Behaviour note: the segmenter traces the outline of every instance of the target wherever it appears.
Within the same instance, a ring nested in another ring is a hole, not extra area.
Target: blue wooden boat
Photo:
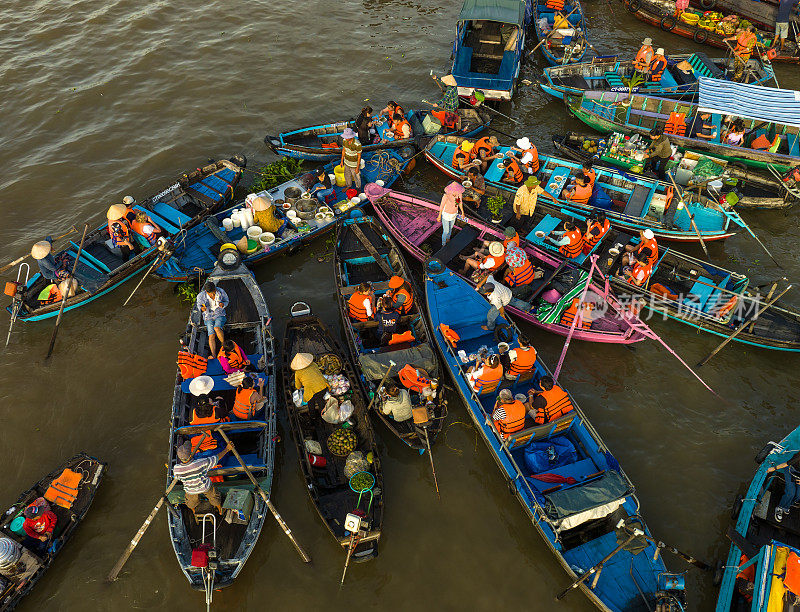
[[[607,57],[597,57],[587,61],[573,64],[545,67],[538,83],[543,92],[563,100],[564,95],[580,95],[586,91],[613,91],[626,92],[630,91],[629,80],[634,74],[632,60],[622,60],[616,55]],[[695,98],[698,92],[698,78],[702,76],[727,80],[733,77],[733,60],[729,58],[709,58],[705,53],[697,52],[689,54],[674,54],[666,57],[668,64],[659,82],[645,81],[633,88],[632,93],[690,100]],[[765,83],[774,78],[771,65],[755,58],[752,62],[752,75],[750,83]],[[685,61],[691,65],[693,71],[687,73],[678,69],[678,64]]]
[[[491,418],[497,394],[494,389],[477,395],[466,377],[466,370],[483,347],[494,353],[498,352],[496,335],[481,328],[485,324],[489,304],[464,280],[445,268],[437,259],[430,259],[425,266],[425,285],[427,305],[435,339],[461,398],[508,484],[552,552],[572,580],[578,580],[627,538],[617,530],[631,524],[649,535],[631,482],[573,399],[574,409],[554,421],[540,425],[526,425],[524,429],[503,438]],[[655,546],[645,539],[637,555],[623,548],[606,563],[597,577],[583,581],[579,587],[598,608],[609,611],[654,610],[683,610],[682,576],[669,573],[661,557],[654,558]],[[538,388],[539,378],[550,373],[541,359],[537,359],[533,376],[526,380],[508,381],[513,393],[525,393],[531,388]],[[500,317],[497,322],[502,325],[511,347],[518,346],[518,330],[511,321]],[[446,324],[461,337],[452,349],[442,334],[440,324]]]
[[[229,452],[210,472],[211,476],[221,476],[224,480],[215,484],[228,516],[220,516],[206,500],[202,499],[196,511],[197,521],[183,503],[185,496],[180,482],[169,494],[168,526],[172,545],[182,571],[194,589],[205,591],[208,604],[214,590],[229,586],[240,573],[256,544],[269,511],[234,454]],[[265,493],[269,495],[272,484],[276,435],[276,379],[275,350],[268,305],[252,274],[242,263],[239,254],[234,249],[223,251],[210,279],[228,294],[230,303],[226,310],[225,338],[235,341],[247,355],[254,371],[248,375],[264,381],[265,406],[250,420],[240,420],[232,413],[227,414],[230,421],[220,425]],[[190,391],[191,378],[184,379],[179,370],[175,382],[170,430],[167,483],[172,483],[177,447],[208,429],[208,425],[190,425],[199,400]],[[209,359],[208,334],[196,303],[191,310],[181,350],[208,358],[205,374],[213,379],[212,397],[221,397],[224,410],[232,410],[236,388],[229,383],[218,359]],[[193,565],[193,551],[208,546],[216,553],[217,567]],[[226,446],[219,434],[212,434],[219,442],[216,448],[195,453],[196,458],[218,453]]]
[[[174,256],[153,272],[162,279],[175,282],[183,282],[197,277],[198,269],[206,273],[213,269],[221,246],[228,242],[239,242],[245,233],[238,226],[227,232],[222,229],[223,221],[244,205],[240,203],[207,219],[205,223],[194,228],[188,235],[185,247],[177,249]],[[249,266],[256,265],[278,255],[295,252],[309,242],[335,227],[337,220],[364,205],[366,198],[357,203],[347,200],[345,188],[335,187],[335,193],[327,213],[301,213],[310,218],[288,223],[283,233],[270,245],[257,248],[246,254],[244,261]],[[365,153],[362,158],[365,163],[361,173],[363,185],[381,180],[385,186],[391,185],[405,169],[414,153],[412,146],[397,150],[390,149]],[[317,183],[316,172],[304,172],[293,179],[258,195],[265,196],[276,202],[278,217],[286,217],[282,207],[292,208],[289,202],[304,200],[302,196]],[[325,166],[326,171],[333,174],[333,168],[339,162],[331,162]],[[319,201],[306,199],[310,206],[319,206]]]
[[[465,0],[458,19],[453,49],[453,62],[451,71],[457,82],[459,96],[470,96],[477,90],[483,92],[486,100],[508,100],[512,98],[519,73],[526,41],[526,30],[532,15],[531,0]]]
[[[779,523],[775,518],[775,507],[783,494],[786,475],[784,470],[768,472],[769,468],[784,463],[800,450],[800,427],[788,434],[780,443],[770,442],[755,458],[760,464],[745,494],[735,500],[731,515],[735,522],[735,528],[729,528],[727,536],[732,542],[724,565],[718,569],[717,579],[720,589],[715,612],[734,612],[743,611],[764,612],[796,610],[800,578],[800,511],[794,505]]]
[[[561,192],[571,174],[577,174],[581,169],[581,164],[571,161],[539,153],[540,170],[537,174],[543,187],[558,200],[560,205],[557,209],[550,200],[540,197],[537,203],[537,211],[558,211],[553,217],[564,213],[586,220],[595,208],[602,208],[610,222],[617,229],[634,233],[644,229],[651,229],[658,239],[679,242],[700,242],[687,211],[691,211],[698,229],[705,241],[722,240],[735,234],[734,226],[742,222],[737,216],[706,197],[684,192],[684,207],[679,207],[677,198],[669,195],[674,191],[671,186],[653,179],[635,176],[617,170],[598,167],[594,192],[588,204],[580,204],[561,198]],[[466,175],[452,166],[453,153],[464,138],[452,137],[435,137],[424,151],[427,159],[442,172],[459,181],[466,179]],[[503,172],[499,165],[503,159],[493,161],[484,176],[488,195],[502,195],[507,201],[505,214],[508,215],[518,186],[500,182]],[[510,154],[510,147],[500,147],[501,153]]]
[[[356,129],[354,120],[349,120],[307,127],[281,133],[276,136],[266,135],[264,141],[275,154],[300,159],[315,161],[324,161],[339,160],[341,156],[342,132],[347,128]],[[426,133],[423,122],[430,114],[421,110],[408,110],[405,115],[412,128],[413,136],[407,139],[395,139],[391,136],[387,136],[378,142],[362,143],[362,152],[399,148],[408,146],[423,147],[434,133]],[[458,109],[461,120],[461,129],[452,131],[442,130],[438,134],[455,134],[467,136],[474,136],[483,130],[491,121],[491,116],[486,112],[474,109]],[[380,121],[375,127],[377,140],[389,127],[385,118],[380,116]]]
[[[235,189],[242,175],[241,167],[227,160],[221,160],[181,176],[179,180],[156,195],[132,206],[133,211],[144,211],[163,230],[168,250],[183,248],[188,244],[194,227],[204,219],[232,201]],[[74,296],[67,298],[64,309],[68,311],[85,305],[110,292],[145,269],[159,253],[159,244],[152,245],[137,234],[132,234],[140,243],[141,251],[124,261],[119,250],[113,247],[108,230],[108,223],[103,224],[87,233],[81,253],[76,276],[80,281],[82,270],[100,285],[92,292],[80,287]],[[38,299],[39,295],[51,282],[36,272],[27,282],[8,308],[13,320],[38,321],[57,316],[61,302],[43,303]],[[64,257],[70,270],[79,250],[79,244],[72,240],[67,247],[55,255],[56,259]],[[246,163],[243,158],[233,158],[240,164]]]
[[[548,63],[553,66],[564,65],[581,62],[589,50],[587,38],[587,24],[584,18],[579,0],[565,0],[563,9],[559,12],[570,22],[570,27],[553,29],[556,12],[547,6],[545,2],[539,0],[534,3],[532,25],[538,42],[542,43],[539,48]]]

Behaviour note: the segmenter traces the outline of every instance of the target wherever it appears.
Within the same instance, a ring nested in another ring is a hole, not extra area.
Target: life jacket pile
[[[563,312],[560,322],[563,326],[571,326],[578,312],[578,305],[581,298],[575,297],[569,307]],[[582,329],[591,329],[591,319],[589,314],[594,307],[594,304],[585,302],[581,308],[582,312],[581,325]]]
[[[671,112],[669,118],[666,123],[664,129],[664,133],[680,136],[685,136],[687,127],[685,121],[686,117],[686,113]]]
[[[503,404],[502,406],[506,414],[505,418],[499,421],[495,420],[494,423],[500,433],[505,437],[512,433],[522,430],[524,428],[526,411],[523,403],[518,400],[513,400],[515,402]]]
[[[185,380],[197,377],[203,375],[207,369],[207,358],[202,356],[193,354],[187,351],[178,351],[177,362],[181,376]]]
[[[401,333],[393,333],[390,338],[388,343],[389,345],[400,344],[410,342],[414,342],[415,338],[412,331],[410,330]]]
[[[545,6],[549,9],[556,11],[563,11],[565,4],[565,0],[546,0]]]
[[[534,420],[536,424],[542,424],[550,422],[573,410],[573,406],[566,391],[562,390],[558,385],[554,385],[549,391],[541,391],[540,394],[547,402],[545,408],[538,412]]]
[[[410,364],[406,364],[398,373],[401,384],[410,391],[413,391],[417,393],[422,393],[422,390],[430,386],[430,380]]]
[[[367,312],[363,302],[369,298],[373,314],[375,311],[374,303],[371,297],[366,294],[357,291],[348,299],[348,313],[350,318],[359,321],[364,322],[371,319]]]

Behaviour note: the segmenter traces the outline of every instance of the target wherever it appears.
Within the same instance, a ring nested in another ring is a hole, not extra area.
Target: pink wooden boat
[[[439,204],[401,192],[380,189],[379,193],[367,191],[378,216],[393,236],[412,256],[421,261],[435,256],[450,269],[460,274],[463,261],[457,257],[461,254],[471,254],[474,247],[484,240],[503,240],[504,236],[499,228],[472,218],[459,218],[445,247],[441,246],[442,225],[437,220]],[[573,334],[574,339],[595,342],[629,344],[644,340],[647,328],[635,317],[604,287],[591,283],[584,302],[593,304],[591,328],[576,327]],[[523,244],[522,248],[535,266],[544,270],[544,279],[549,279],[562,271],[575,273],[572,278],[581,278],[561,295],[553,295],[554,290],[546,285],[526,299],[531,300],[539,295],[552,302],[559,301],[565,296],[580,295],[588,279],[588,272],[571,268],[569,264],[529,244]],[[508,306],[507,310],[523,320],[548,331],[564,336],[569,334],[570,326],[560,323],[561,317],[558,311],[541,314],[541,309],[533,308],[527,311]]]

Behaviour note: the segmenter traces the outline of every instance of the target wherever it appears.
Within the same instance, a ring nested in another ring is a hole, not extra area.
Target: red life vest
[[[586,254],[590,253],[596,245],[610,229],[610,222],[607,218],[602,224],[596,220],[589,223],[587,230],[583,237],[583,253]],[[597,234],[592,234],[593,230],[597,230]]]
[[[575,258],[583,252],[583,238],[581,232],[576,228],[564,234],[569,239],[569,243],[558,248],[559,252],[569,258]]]
[[[413,304],[413,297],[411,293],[404,284],[404,286],[390,292],[390,295],[394,301],[399,294],[405,296],[405,300],[402,304],[395,306],[401,315],[408,315]]]
[[[422,374],[410,364],[406,364],[398,373],[400,383],[409,390],[421,393],[423,389],[430,386],[430,380]]]
[[[472,159],[470,153],[460,148],[462,147],[457,147],[453,155],[452,164],[454,168],[459,169],[463,169],[465,165],[469,163]]]
[[[177,359],[177,364],[180,371],[181,377],[185,380],[203,375],[207,369],[207,358],[193,354],[187,351],[179,351]]]
[[[522,430],[524,427],[526,412],[524,404],[517,399],[512,403],[507,403],[502,405],[506,415],[504,419],[494,421],[495,425],[500,433],[505,437],[512,433]]]
[[[684,113],[671,112],[669,118],[664,127],[664,133],[680,136],[685,136],[687,127],[685,122],[686,114]]]
[[[448,326],[443,323],[439,325],[439,330],[446,341],[451,347],[451,348],[455,348],[460,338],[459,334]]]
[[[373,298],[366,294],[356,292],[348,299],[348,313],[350,318],[363,322],[372,319],[374,315],[375,310]],[[368,315],[363,302],[369,298],[371,308],[373,313],[373,316]]]
[[[480,394],[484,389],[489,390],[493,389],[501,381],[503,374],[503,369],[501,363],[495,368],[490,368],[486,363],[482,367],[482,374],[476,379],[473,387],[476,392]]]
[[[581,298],[575,297],[570,306],[564,312],[561,317],[560,324],[566,326],[571,326],[578,312],[578,305]],[[591,329],[591,320],[589,317],[589,312],[593,309],[593,304],[589,303],[584,303],[581,309],[582,310],[581,327],[584,329]]]
[[[256,411],[256,408],[252,399],[255,389],[250,388],[246,389],[237,389],[232,410],[233,414],[238,418],[244,420],[248,420],[252,419]]]
[[[649,260],[647,264],[637,261],[634,265],[631,272],[633,284],[640,286],[644,285],[652,273],[654,264],[654,260]]]
[[[593,189],[591,184],[589,184],[582,186],[575,183],[571,192],[567,198],[571,201],[580,204],[587,204],[592,194]]]
[[[639,50],[633,63],[635,70],[642,73],[648,72],[653,55],[653,47],[644,44]]]
[[[650,80],[656,83],[660,82],[664,71],[667,66],[667,59],[662,55],[655,55],[652,60],[649,67],[650,76]]]
[[[470,152],[472,160],[481,159],[480,153],[483,152],[485,156],[492,154],[493,150],[493,146],[490,142],[488,137],[482,137],[477,141],[473,147]]]
[[[649,263],[654,264],[658,259],[659,254],[657,242],[656,243],[655,237],[651,239],[645,239],[641,241],[636,250],[637,260],[640,256],[643,260],[644,256],[640,254],[646,248],[650,250],[651,254],[648,260]]]
[[[502,180],[508,182],[518,183],[523,180],[524,176],[519,164],[514,158],[508,158],[503,162],[504,166],[504,172]]]
[[[197,447],[197,452],[202,452],[218,447],[218,442],[211,433],[211,430],[203,430],[207,435],[200,444],[203,431],[191,438],[191,445],[193,449]],[[215,414],[216,408],[211,416],[202,418],[197,416],[196,411],[193,411],[192,418],[189,425],[215,424],[228,421],[228,419],[218,419]],[[200,443],[199,447],[196,446]]]
[[[532,347],[525,348],[517,347],[512,349],[516,354],[516,359],[511,364],[509,370],[509,374],[517,376],[524,374],[533,370],[536,362],[537,356],[536,350]]]
[[[394,333],[392,334],[388,343],[390,345],[405,343],[414,341],[415,338],[412,331],[409,330],[400,334]]]
[[[546,0],[545,6],[549,9],[556,11],[563,11],[565,4],[565,0]]]
[[[504,283],[510,287],[515,287],[528,284],[534,280],[535,272],[532,263],[527,258],[522,266],[515,268],[509,268],[504,277]]]
[[[547,402],[545,407],[534,419],[536,424],[543,424],[554,420],[562,416],[572,410],[573,406],[567,393],[557,385],[554,385],[552,389],[548,391],[541,391],[540,394]]]

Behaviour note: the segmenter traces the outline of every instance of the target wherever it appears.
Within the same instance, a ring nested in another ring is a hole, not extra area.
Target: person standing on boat
[[[664,48],[658,48],[649,65],[649,80],[654,83],[660,83],[663,74],[668,64],[668,62],[665,56],[665,52]]]
[[[800,501],[800,451],[785,462],[768,468],[766,472],[770,473],[779,470],[783,471],[785,483],[783,495],[775,507],[774,516],[776,522],[781,522],[784,516],[790,513],[792,506],[798,501]]]
[[[666,167],[672,155],[672,149],[671,144],[668,138],[664,133],[662,127],[656,126],[650,131],[649,135],[651,142],[647,148],[645,154],[647,159],[645,163],[645,168],[655,173],[660,181],[667,181],[666,171]]]
[[[227,293],[222,289],[216,286],[214,282],[209,280],[205,284],[202,291],[198,295],[196,299],[196,304],[201,313],[207,329],[210,352],[210,357],[214,359],[217,355],[217,349],[216,344],[218,339],[221,344],[225,341],[224,334],[224,326],[226,322],[226,317],[225,310],[229,303],[229,299]]]
[[[52,254],[52,239],[48,236],[45,240],[35,243],[31,250],[31,255],[37,262],[41,276],[57,284],[63,284],[69,277],[75,260],[65,253],[59,254],[58,259]],[[94,293],[101,287],[107,279],[105,275],[93,269],[79,261],[75,271],[74,279],[89,293]]]
[[[216,510],[220,517],[223,515],[222,500],[221,495],[209,477],[209,470],[215,467],[221,460],[233,447],[230,443],[218,454],[196,459],[191,459],[193,447],[190,441],[187,441],[177,448],[176,453],[179,462],[173,466],[173,477],[181,481],[185,495],[184,503],[196,518],[196,510],[200,502],[200,496],[203,495]]]
[[[374,123],[372,116],[373,109],[369,106],[365,106],[354,122],[357,131],[358,139],[363,145],[367,145],[371,144],[372,138],[371,133]]]
[[[788,39],[789,23],[793,10],[797,3],[797,0],[780,0],[776,17],[775,32],[775,36],[771,45],[773,49],[779,42],[779,47],[781,54],[784,50],[787,37]]]
[[[535,211],[539,195],[543,195],[558,204],[557,200],[548,192],[540,186],[540,181],[535,175],[527,178],[524,184],[517,189],[513,203],[513,209],[517,225],[524,225],[534,213]],[[525,221],[521,222],[523,217],[526,217]]]
[[[738,81],[742,79],[747,62],[750,60],[753,50],[757,43],[757,36],[755,32],[755,28],[751,23],[745,30],[740,33],[724,38],[722,42],[736,41],[736,45],[733,49],[733,53],[735,58],[735,67],[734,80]]]
[[[643,41],[641,46],[635,58],[632,63],[636,74],[639,75],[642,80],[646,80],[649,72],[651,63],[653,59],[654,53],[652,46],[652,38],[646,37]]]
[[[356,139],[356,133],[349,127],[344,130],[342,135],[343,143],[340,164],[344,170],[345,187],[349,187],[353,182],[358,190],[361,188],[361,177],[360,172],[362,153],[362,145]]]
[[[457,83],[455,78],[451,73],[439,79],[436,75],[432,75],[432,78],[443,92],[443,96],[440,101],[434,107],[442,111],[458,114],[457,113],[459,106],[459,100]]]
[[[439,211],[437,221],[442,223],[443,232],[442,235],[442,247],[446,244],[449,239],[459,212],[462,216],[465,215],[461,196],[464,192],[464,187],[460,184],[456,182],[452,182],[446,186],[442,197]]]
[[[296,353],[289,366],[294,372],[294,388],[303,391],[303,400],[313,413],[318,410],[320,414],[325,406],[325,396],[330,389],[330,385],[323,375],[318,365],[314,363],[312,353]]]

